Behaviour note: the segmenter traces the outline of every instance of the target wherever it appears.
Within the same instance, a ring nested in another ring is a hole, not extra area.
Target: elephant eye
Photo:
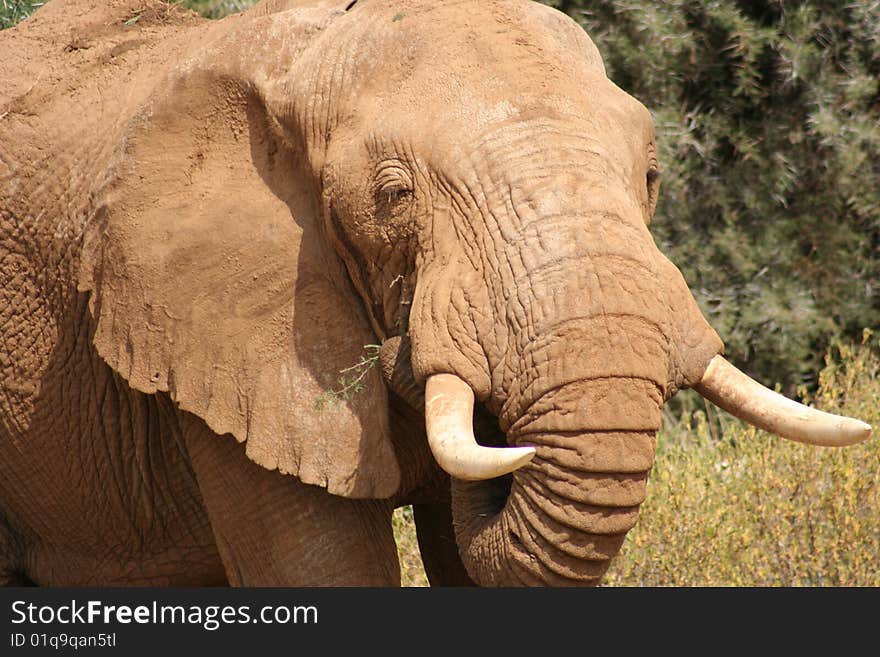
[[[658,166],[652,162],[649,166],[646,175],[647,203],[645,219],[646,224],[650,225],[652,219],[658,203],[660,180],[661,175]]]
[[[649,202],[652,207],[656,205],[659,190],[659,186],[661,174],[658,167],[652,164],[649,168],[646,175],[646,183]]]
[[[650,194],[655,187],[659,181],[660,177],[660,171],[656,166],[652,165],[648,170],[646,178],[647,178],[647,187]]]
[[[413,192],[413,188],[409,174],[400,164],[392,164],[381,168],[376,177],[375,187],[376,191],[376,199],[380,204],[394,205],[411,197]]]
[[[391,204],[395,204],[406,199],[412,195],[412,190],[406,186],[401,184],[395,184],[382,187],[378,190],[379,200]]]

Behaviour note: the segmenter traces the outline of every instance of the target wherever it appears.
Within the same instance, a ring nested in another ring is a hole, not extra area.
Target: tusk
[[[819,411],[793,401],[763,386],[746,375],[721,356],[717,354],[710,363],[700,382],[694,388],[701,395],[735,416],[755,426],[785,438],[813,445],[830,446],[844,446],[861,442],[870,436],[873,427],[859,420]]]
[[[473,431],[473,413],[474,397],[472,389],[459,377],[449,374],[437,374],[429,377],[426,382],[425,397],[426,426],[429,446],[440,467],[454,478],[473,481],[490,479],[512,472],[530,461],[535,455],[535,447],[487,447],[477,444]]]

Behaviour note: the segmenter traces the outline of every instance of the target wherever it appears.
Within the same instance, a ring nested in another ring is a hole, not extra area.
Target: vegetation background
[[[545,0],[580,23],[600,47],[611,79],[653,111],[663,172],[661,198],[652,230],[661,249],[679,266],[707,317],[725,341],[727,357],[754,377],[830,410],[847,412],[880,426],[880,341],[864,328],[880,328],[880,0]],[[880,585],[880,439],[846,450],[820,450],[781,442],[722,415],[695,397],[684,394],[666,412],[648,495],[640,520],[609,575],[608,583],[623,585]],[[425,584],[409,511],[403,508],[395,515],[405,583]],[[214,19],[249,7],[253,0],[188,0],[180,3]],[[14,25],[43,3],[24,0],[0,0],[0,29]]]

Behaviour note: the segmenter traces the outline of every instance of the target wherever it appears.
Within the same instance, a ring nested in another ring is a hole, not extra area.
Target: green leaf
[[[139,21],[142,16],[144,12],[143,11],[139,11],[123,22],[125,26],[130,26],[135,25]]]

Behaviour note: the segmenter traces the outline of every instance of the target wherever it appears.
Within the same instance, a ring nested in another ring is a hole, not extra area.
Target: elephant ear
[[[269,113],[247,63],[217,69],[215,64],[190,61],[178,67],[132,120],[98,200],[98,210],[85,235],[79,288],[90,293],[89,307],[95,321],[93,342],[100,356],[134,388],[145,393],[167,392],[180,408],[203,418],[216,434],[233,434],[254,462],[347,497],[387,497],[396,492],[401,477],[389,434],[386,393],[378,367],[365,346],[377,341],[336,255],[328,248],[322,227],[320,202],[303,156]],[[265,58],[249,53],[262,67],[257,77],[266,81]]]

